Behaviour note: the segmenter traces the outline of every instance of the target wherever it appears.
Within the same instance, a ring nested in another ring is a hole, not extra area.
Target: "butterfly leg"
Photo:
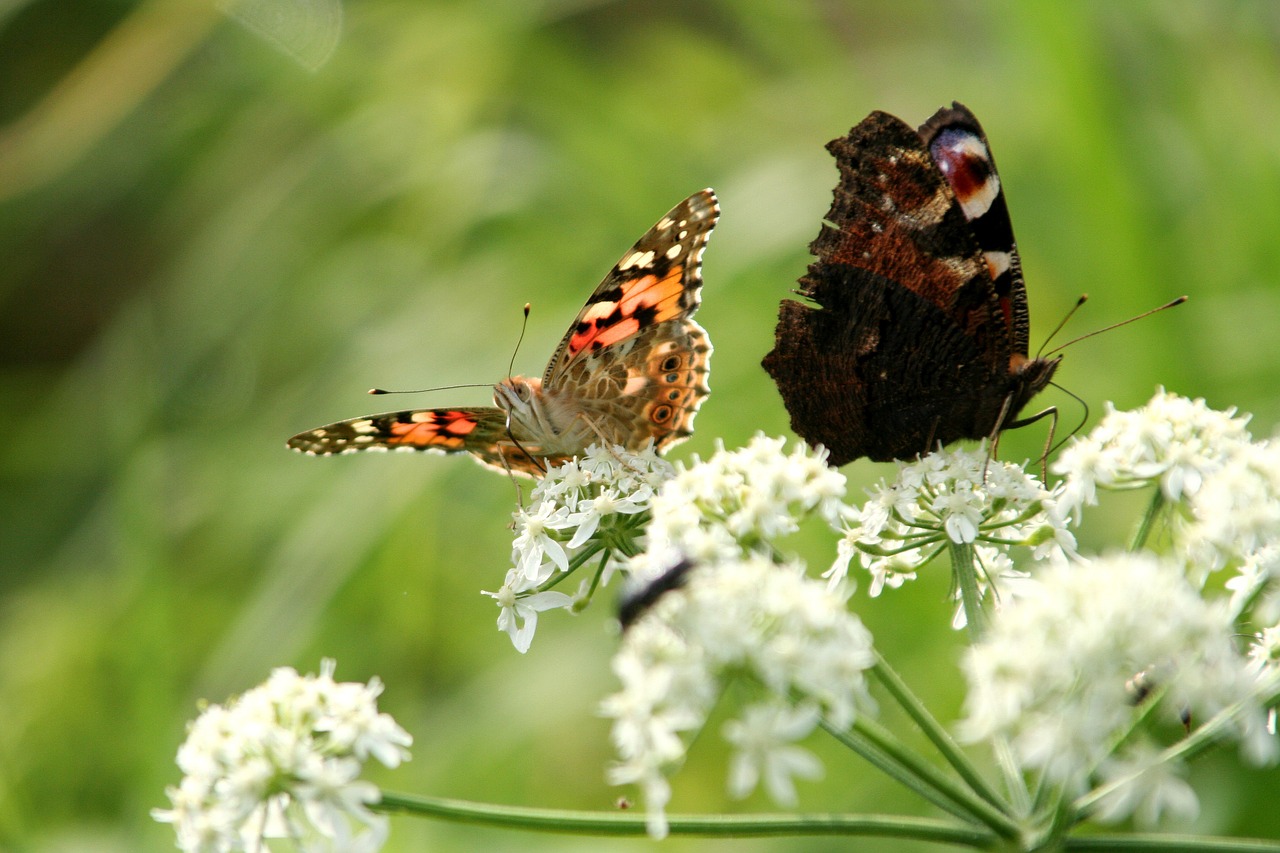
[[[616,453],[616,448],[622,445],[608,437],[598,423],[584,412],[579,412],[578,416],[588,427],[595,436],[601,447],[607,450],[619,464],[625,467],[625,461]]]
[[[1010,429],[1018,428],[1032,424],[1046,417],[1050,418],[1050,424],[1045,445],[1040,459],[1041,467],[1041,483],[1047,483],[1047,459],[1052,447],[1058,421],[1059,411],[1056,406],[1051,406],[1033,415],[1009,423],[1005,428]],[[998,441],[999,433],[998,431],[994,440]]]

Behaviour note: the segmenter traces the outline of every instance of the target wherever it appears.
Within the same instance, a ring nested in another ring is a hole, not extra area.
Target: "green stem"
[[[1091,851],[1098,853],[1105,851],[1158,851],[1162,853],[1274,853],[1280,849],[1280,841],[1259,839],[1242,839],[1207,836],[1193,836],[1170,834],[1137,833],[1123,836],[1097,835],[1064,839],[1062,849],[1072,851]]]
[[[834,814],[790,815],[758,814],[754,815],[668,816],[669,833],[673,836],[749,837],[809,835],[827,835],[893,837],[982,849],[997,849],[996,837],[980,829],[940,820],[886,815],[846,815]],[[442,798],[414,796],[384,792],[375,809],[388,814],[410,814],[504,828],[572,834],[643,837],[646,833],[645,816],[637,813],[576,811],[505,806]]]
[[[972,815],[965,809],[921,779],[900,761],[879,747],[870,739],[856,732],[838,730],[823,721],[822,727],[843,745],[875,768],[937,808],[969,823],[975,823]]]
[[[981,640],[986,628],[985,617],[980,601],[975,564],[975,552],[972,544],[949,541],[948,546],[951,557],[953,576],[959,589],[971,643],[975,644]]]
[[[1032,796],[1011,745],[1004,736],[994,737],[991,746],[996,764],[1005,780],[1010,796],[1012,807],[1018,815],[1029,815],[1033,812]]]
[[[919,727],[943,757],[956,771],[975,793],[1003,812],[1008,813],[1009,807],[973,764],[946,730],[930,713],[927,708],[911,691],[889,664],[877,654],[877,660],[872,671],[893,697]]]
[[[1017,838],[1021,829],[1014,820],[999,809],[947,776],[903,744],[886,728],[862,715],[856,719],[850,732],[842,732],[822,722],[823,728],[847,746],[862,756],[883,772],[926,799],[960,818],[984,823],[995,833],[1005,838]]]
[[[812,835],[899,838],[987,850],[1007,849],[998,838],[982,830],[941,820],[883,815],[816,814],[812,815],[749,814],[745,815],[688,816],[672,815],[667,819],[671,836],[730,837],[754,837]],[[574,811],[503,806],[442,798],[414,796],[384,792],[374,809],[383,813],[424,816],[493,827],[594,836],[643,837],[646,832],[644,815],[634,813]],[[1126,835],[1094,835],[1062,839],[1056,842],[1055,849],[1093,853],[1141,851],[1168,853],[1275,853],[1280,850],[1280,841],[1166,834],[1137,833]]]
[[[1165,503],[1163,493],[1158,484],[1151,502],[1139,526],[1129,550],[1131,552],[1135,552],[1145,547],[1157,516]]]
[[[1183,762],[1192,760],[1231,734],[1231,729],[1239,714],[1254,707],[1254,701],[1241,701],[1231,705],[1221,711],[1187,737],[1163,750],[1156,759],[1156,763]],[[1073,805],[1077,814],[1085,817],[1097,806],[1098,802],[1116,789],[1132,781],[1136,772],[1107,783],[1078,798]]]

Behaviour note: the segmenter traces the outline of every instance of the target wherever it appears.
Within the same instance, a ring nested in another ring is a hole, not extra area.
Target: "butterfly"
[[[810,250],[816,258],[799,281],[799,294],[817,303],[818,308],[787,299],[781,302],[774,349],[762,360],[789,411],[793,430],[813,445],[825,445],[835,466],[865,456],[877,461],[908,458],[963,438],[996,437],[1001,430],[1022,426],[1053,410],[1019,420],[1021,409],[1050,382],[1061,360],[1028,357],[1029,318],[1025,285],[1003,190],[983,129],[968,108],[955,103],[939,110],[917,130],[887,113],[875,112],[826,147],[836,159],[840,177],[829,214]]]
[[[707,332],[691,319],[700,304],[702,254],[720,213],[715,192],[707,188],[687,198],[666,214],[620,259],[591,295],[553,354],[542,378],[510,376],[495,385],[493,407],[419,409],[364,416],[331,424],[292,436],[288,447],[317,456],[369,450],[406,450],[471,453],[478,461],[502,471],[538,477],[548,468],[584,452],[593,442],[637,451],[651,441],[656,448],[668,447],[692,435],[694,415],[707,395],[711,344]]]

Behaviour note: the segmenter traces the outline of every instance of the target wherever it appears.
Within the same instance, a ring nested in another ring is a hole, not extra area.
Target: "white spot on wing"
[[[994,280],[1009,269],[1011,264],[1011,254],[1007,252],[991,251],[984,252],[989,271],[992,279]]]
[[[625,395],[633,395],[637,394],[649,384],[648,378],[641,374],[633,373],[628,375],[628,378],[622,392]]]
[[[633,252],[618,263],[618,270],[625,270],[637,267],[646,267],[652,264],[654,257],[654,253],[652,250],[643,252]]]
[[[972,221],[984,215],[990,208],[1000,190],[1000,182],[997,174],[992,172],[984,183],[972,194],[960,200],[961,206],[966,218]]]

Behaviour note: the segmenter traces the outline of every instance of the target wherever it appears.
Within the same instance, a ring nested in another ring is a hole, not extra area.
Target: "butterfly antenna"
[[[528,319],[531,311],[531,303],[525,303],[523,310],[523,318],[521,332],[512,353],[508,370],[508,376],[511,376],[514,368],[514,361],[526,332]]]
[[[493,387],[489,384],[479,383],[468,383],[444,386],[438,386],[424,389],[408,390],[389,390],[378,388],[369,389],[368,394],[373,395],[404,394],[410,394],[423,393],[441,390],[448,390],[477,387]]]
[[[1054,329],[1046,338],[1041,345],[1040,349],[1037,353],[1036,358],[1038,359],[1042,357],[1044,349],[1053,338],[1064,328],[1066,324],[1076,312],[1088,299],[1088,294],[1081,294],[1076,303],[1062,318]]]
[[[1050,355],[1078,342],[1110,330],[1120,327],[1181,304],[1187,301],[1189,297],[1185,295],[1173,300],[1163,305],[1149,310],[1130,318],[1096,330],[1073,339],[1043,354]]]

